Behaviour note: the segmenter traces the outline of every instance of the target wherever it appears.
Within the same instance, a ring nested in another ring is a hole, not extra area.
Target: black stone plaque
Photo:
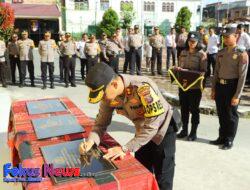
[[[41,100],[28,102],[26,103],[28,110],[28,111],[30,115],[35,114],[51,113],[56,112],[67,111],[67,110],[64,104],[62,104],[60,100],[54,99],[52,100]]]
[[[47,138],[59,136],[63,135],[76,133],[85,132],[84,128],[81,126],[73,115],[60,115],[58,116],[53,116],[45,118],[33,119],[32,118],[32,123],[34,127],[35,131],[36,134],[38,139],[42,139]]]
[[[103,158],[103,154],[99,148],[95,146],[85,155],[79,155],[79,144],[84,140],[75,140],[77,141],[72,141],[58,144],[41,147],[41,150],[46,163],[49,164],[53,164],[53,168],[72,168],[79,167],[81,172],[81,178],[88,177],[96,177],[100,175],[107,174],[117,169],[117,167],[111,162]],[[58,183],[66,182],[72,180],[80,178],[76,177],[52,177],[53,182],[57,184]]]

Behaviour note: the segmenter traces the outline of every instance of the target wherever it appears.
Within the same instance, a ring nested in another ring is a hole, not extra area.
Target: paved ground
[[[242,119],[240,120],[238,133],[235,141],[235,145],[233,149],[228,151],[222,151],[216,146],[209,145],[208,140],[214,139],[217,137],[218,125],[218,119],[214,116],[201,115],[201,123],[198,132],[199,141],[195,142],[190,142],[179,140],[177,141],[176,164],[176,170],[174,182],[174,190],[209,190],[213,189],[220,190],[250,190],[250,166],[249,162],[250,158],[250,151],[249,147],[250,141],[249,135],[250,131],[249,125],[250,121],[249,119]],[[88,88],[87,88],[80,79],[78,66],[77,77],[78,75],[78,88],[73,88],[65,89],[62,84],[56,83],[56,90],[47,89],[45,92],[40,89],[41,85],[40,83],[37,88],[26,87],[21,89],[15,86],[11,86],[7,89],[0,88],[0,94],[8,95],[13,100],[29,99],[67,96],[83,110],[88,115],[93,118],[95,117],[98,111],[98,105],[92,105],[87,103]],[[124,144],[133,137],[134,130],[131,122],[122,116],[115,114],[111,125],[108,129],[109,133],[121,144]],[[3,166],[3,164],[9,161],[9,155],[8,148],[6,144],[6,132],[0,132],[0,148],[1,156],[0,165]],[[13,189],[21,189],[21,185],[5,184],[0,181],[0,190]],[[36,76],[39,77],[40,72],[38,63],[36,63]],[[168,82],[158,78],[160,82],[168,84]],[[2,179],[2,168],[1,166],[0,177]],[[0,115],[0,123],[4,119]],[[3,106],[7,106],[6,102]]]

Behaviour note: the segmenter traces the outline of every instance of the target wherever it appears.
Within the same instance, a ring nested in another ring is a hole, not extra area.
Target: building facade
[[[105,11],[110,7],[116,11],[121,20],[121,8],[123,3],[128,3],[132,4],[135,15],[135,19],[133,20],[133,24],[138,24],[145,27],[159,25],[167,19],[172,27],[175,23],[178,12],[182,7],[187,6],[192,13],[191,24],[192,28],[190,29],[194,29],[200,24],[201,20],[201,0],[64,0],[62,4],[65,6],[65,24],[66,22],[65,30],[75,33],[80,32],[88,32],[100,22]]]

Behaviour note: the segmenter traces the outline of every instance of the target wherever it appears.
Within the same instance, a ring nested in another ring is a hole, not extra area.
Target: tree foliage
[[[119,26],[119,18],[117,14],[113,9],[109,8],[104,14],[101,22],[98,26],[97,29],[97,36],[100,36],[101,34],[101,33],[105,32],[109,37],[115,32],[116,28],[120,27]]]
[[[187,8],[189,7],[182,7],[178,13],[176,20],[175,27],[177,32],[181,32],[180,31],[181,26],[184,26],[188,32],[189,31],[190,31],[191,26],[191,22],[190,21],[192,16],[192,12]]]
[[[121,3],[121,7],[122,13],[121,11],[122,23],[122,28],[126,29],[131,26],[132,22],[135,17],[135,13],[133,9],[133,4],[129,3],[123,3],[122,5]]]
[[[0,37],[6,41],[9,39],[13,30],[15,18],[14,15],[14,11],[8,3],[0,3]]]
[[[160,29],[161,34],[164,36],[166,36],[170,31],[171,25],[168,19],[165,19],[160,25],[159,27]]]

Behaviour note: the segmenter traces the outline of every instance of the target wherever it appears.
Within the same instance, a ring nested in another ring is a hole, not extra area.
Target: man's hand
[[[111,161],[113,161],[118,158],[123,159],[126,154],[125,154],[120,146],[118,146],[108,149],[108,153],[103,156],[103,158],[107,159],[111,159]]]
[[[211,99],[214,100],[215,100],[215,92],[216,91],[212,90],[211,95]]]
[[[79,147],[79,151],[81,155],[82,155],[86,153],[91,149],[94,144],[94,141],[90,140],[89,141],[85,141],[80,143]]]
[[[231,105],[233,106],[237,106],[239,104],[239,100],[240,99],[236,98],[233,97],[231,101]]]

